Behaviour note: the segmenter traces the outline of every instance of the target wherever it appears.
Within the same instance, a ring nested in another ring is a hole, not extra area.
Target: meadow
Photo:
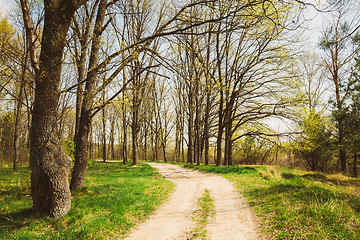
[[[334,175],[315,172],[309,172],[293,169],[289,169],[272,166],[224,166],[218,167],[214,165],[204,166],[206,165],[197,166],[193,164],[182,164],[183,166],[209,172],[219,173],[233,183],[248,200],[251,207],[259,219],[263,231],[266,235],[266,239],[316,239],[320,240],[329,239],[360,239],[360,180],[343,176],[339,174]]]
[[[0,239],[111,239],[123,236],[137,223],[143,220],[157,208],[160,204],[166,200],[173,187],[172,183],[167,181],[147,164],[141,164],[137,166],[125,165],[121,163],[106,163],[98,162],[91,160],[88,167],[85,186],[81,191],[72,191],[72,208],[68,215],[60,219],[53,219],[41,214],[34,214],[31,209],[32,203],[30,192],[30,171],[28,167],[21,167],[17,173],[12,172],[12,168],[0,168]]]

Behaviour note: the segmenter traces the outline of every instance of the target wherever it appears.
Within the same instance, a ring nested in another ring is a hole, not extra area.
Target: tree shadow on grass
[[[349,206],[357,213],[360,213],[360,198],[351,194],[347,193],[338,193],[328,189],[317,186],[311,186],[311,187],[304,185],[301,182],[296,184],[278,184],[269,188],[256,189],[250,192],[251,195],[256,195],[261,198],[270,198],[274,200],[278,199],[280,205],[282,197],[285,197],[293,202],[304,203],[304,204],[312,202],[313,203],[315,202],[321,204],[330,203],[334,200],[339,199],[348,202]],[[294,177],[292,173],[283,177],[291,178],[296,178],[296,174]]]
[[[318,173],[309,174],[299,175],[294,174],[290,173],[283,173],[281,174],[284,179],[289,179],[302,178],[313,181],[318,181],[323,183],[327,183],[333,185],[340,186],[344,186],[359,187],[360,189],[360,180],[356,179],[345,179],[347,178],[342,179],[334,178],[330,178],[325,175]]]
[[[360,234],[346,227],[348,223],[344,219],[351,221],[355,229],[360,228],[358,219],[350,220],[355,215],[344,208],[344,204],[352,208],[357,216],[360,212],[360,199],[350,194],[335,192],[331,190],[317,186],[308,186],[296,180],[297,184],[278,184],[268,187],[259,188],[248,192],[251,196],[254,196],[261,201],[251,203],[258,206],[268,215],[263,219],[271,219],[271,224],[273,224],[275,229],[282,231],[290,236],[294,236],[299,233],[294,226],[304,228],[316,225],[325,231],[323,232],[329,235],[329,239],[335,239],[333,236],[342,236],[336,239],[357,239]],[[317,236],[315,231],[312,236]],[[291,174],[287,176],[293,177]],[[314,239],[312,237],[306,239]]]
[[[360,180],[356,179],[349,179],[345,178],[341,179],[337,178],[330,178],[322,174],[306,174],[301,176],[301,177],[309,180],[319,181],[323,183],[329,183],[337,186],[356,187],[360,188]]]
[[[0,232],[7,233],[11,231],[20,229],[30,224],[31,223],[30,219],[39,218],[39,217],[43,217],[44,214],[39,214],[34,212],[32,208],[26,208],[28,209],[23,209],[19,211],[5,214],[0,214]]]
[[[297,175],[290,173],[282,173],[281,176],[285,179],[292,179],[298,177]]]
[[[128,162],[126,165],[120,164],[117,162],[92,162],[88,167],[87,171],[91,171],[91,175],[104,176],[108,178],[118,178],[120,173],[122,178],[135,178],[140,176],[145,177],[154,175],[154,173],[152,169],[148,164],[140,163],[137,165],[132,165],[132,162]],[[110,170],[111,174],[108,174]]]
[[[325,182],[327,182],[327,177],[325,175],[319,174],[313,173],[315,174],[305,174],[300,177],[310,180]]]
[[[299,179],[306,179],[312,181],[317,181],[322,183],[327,184],[338,186],[355,187],[360,188],[360,180],[354,179],[342,179],[330,178],[325,175],[316,173],[312,174],[305,174],[300,176],[290,173],[282,173],[282,177],[289,180],[298,178]],[[319,187],[313,187],[304,192],[315,194],[318,199],[320,193],[321,196],[332,196],[331,199],[339,198],[344,200],[348,202],[351,207],[355,212],[360,213],[360,198],[352,194],[348,193],[337,194],[327,189]],[[289,185],[286,187],[278,187],[281,188],[288,188],[288,190],[294,189],[294,185]],[[299,189],[299,186],[295,187]]]
[[[25,196],[29,196],[30,192],[29,188],[20,188],[16,186],[12,187],[7,187],[6,190],[4,190],[0,191],[0,198],[9,198],[9,200],[16,199],[21,199],[27,197]]]

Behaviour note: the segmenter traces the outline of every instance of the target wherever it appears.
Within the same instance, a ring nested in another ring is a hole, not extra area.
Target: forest
[[[154,0],[19,0],[13,2],[9,11],[0,16],[0,168],[11,167],[15,173],[20,166],[31,166],[31,195],[34,210],[58,218],[68,214],[71,204],[71,191],[83,188],[89,159],[105,161],[116,160],[135,165],[142,161],[178,162],[199,165],[273,165],[329,173],[338,173],[357,178],[359,174],[360,134],[360,20],[359,16],[360,4],[357,0],[326,1],[294,0],[186,0],[176,1]]]

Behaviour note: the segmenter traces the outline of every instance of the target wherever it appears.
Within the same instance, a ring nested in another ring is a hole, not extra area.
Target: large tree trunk
[[[78,78],[78,84],[76,96],[76,108],[75,123],[75,127],[74,141],[75,143],[76,134],[77,136],[78,132],[80,121],[80,117],[82,104],[83,98],[83,91],[84,87],[85,73],[86,58],[87,50],[86,43],[82,43],[80,56],[78,62],[77,60]]]
[[[71,189],[78,189],[83,187],[86,169],[88,158],[88,148],[89,136],[90,128],[92,120],[92,109],[94,93],[95,84],[97,79],[97,73],[93,73],[88,75],[86,79],[86,83],[84,95],[82,101],[82,106],[78,129],[77,134],[75,138],[75,164],[72,172],[71,185]],[[98,64],[99,53],[101,41],[101,35],[103,31],[102,26],[103,26],[106,10],[107,0],[102,0],[99,5],[98,11],[95,24],[94,33],[90,58],[89,65],[88,69],[92,69]]]
[[[70,183],[71,189],[79,189],[83,187],[84,183],[86,168],[88,157],[88,151],[89,137],[91,121],[91,114],[90,110],[85,111],[85,107],[83,105],[82,109],[79,122],[80,122],[79,126],[75,140],[75,163],[72,172],[71,185]]]
[[[62,60],[66,37],[73,14],[77,8],[72,1],[45,1],[45,16],[40,58],[35,80],[36,85],[35,90],[35,97],[32,115],[32,123],[30,135],[31,142],[30,153],[31,183],[31,190],[33,202],[33,207],[36,212],[45,212],[56,218],[64,216],[70,210],[71,204],[71,195],[68,180],[69,173],[71,165],[71,158],[65,154],[57,132],[57,113],[60,93],[59,88],[61,73]],[[25,12],[24,7],[26,3],[22,2],[23,12]]]

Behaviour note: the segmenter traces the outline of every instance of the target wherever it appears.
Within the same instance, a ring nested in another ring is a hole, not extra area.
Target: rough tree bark
[[[96,79],[97,77],[97,73],[93,73],[88,75],[86,79],[85,92],[82,101],[82,105],[79,123],[78,130],[77,134],[75,138],[75,164],[72,172],[71,185],[70,183],[71,189],[79,189],[83,187],[84,183],[87,162],[88,160],[88,146],[90,129],[92,118],[92,112],[93,98]],[[101,39],[101,35],[103,31],[103,25],[105,17],[106,10],[107,0],[102,0],[99,5],[94,30],[91,53],[90,58],[89,65],[88,69],[93,69],[98,63]]]
[[[71,158],[65,153],[57,132],[57,114],[60,92],[59,88],[63,59],[63,52],[65,45],[67,33],[75,11],[87,1],[76,1],[62,0],[54,1],[44,0],[44,20],[41,47],[40,59],[37,61],[34,43],[34,31],[31,25],[30,12],[28,8],[27,1],[21,0],[21,4],[24,22],[31,61],[36,74],[35,79],[35,97],[32,114],[32,122],[30,134],[30,157],[31,179],[31,189],[34,211],[47,213],[51,216],[57,218],[66,215],[70,209],[71,205],[71,195],[68,180],[69,173],[71,165]]]

